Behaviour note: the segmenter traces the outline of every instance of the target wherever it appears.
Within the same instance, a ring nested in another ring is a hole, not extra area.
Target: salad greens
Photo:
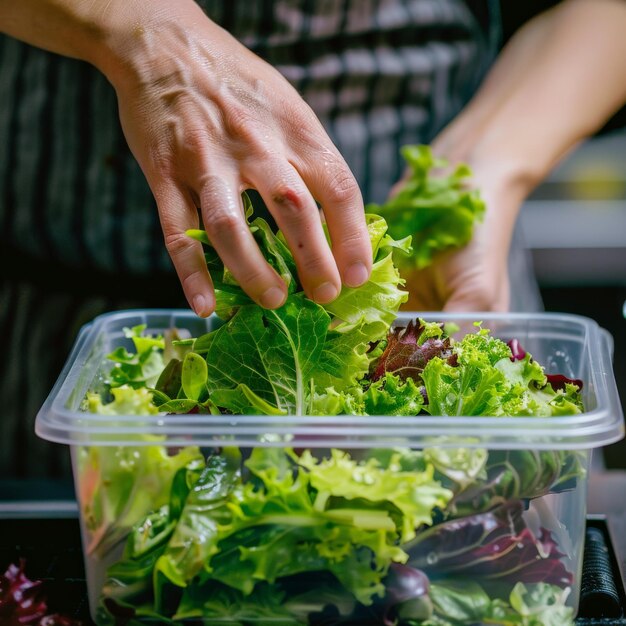
[[[27,577],[25,571],[25,560],[21,559],[19,565],[9,564],[5,572],[0,574],[0,625],[5,626],[81,626],[81,622],[68,616],[50,612],[46,595],[45,583],[41,580],[32,580]]]
[[[85,447],[79,450],[79,494],[91,558],[106,564],[98,618],[99,624],[139,624],[151,619],[163,624],[202,619],[212,624],[454,626],[469,624],[572,624],[572,610],[563,603],[574,580],[563,548],[552,529],[527,520],[536,498],[574,488],[584,471],[584,458],[562,451],[498,450],[456,445],[435,436],[425,449],[311,450],[297,438],[287,447],[168,448],[162,436],[137,436],[138,446]],[[456,329],[416,318],[404,328],[391,326],[406,295],[393,260],[394,250],[408,250],[409,241],[393,239],[382,216],[367,216],[374,266],[370,281],[358,289],[345,288],[334,302],[322,306],[305,297],[288,247],[246,203],[250,229],[264,255],[289,286],[286,305],[270,312],[252,302],[224,267],[201,230],[190,235],[206,244],[206,260],[216,288],[220,326],[199,338],[148,336],[142,326],[127,330],[127,346],[114,349],[104,392],[86,394],[84,410],[108,416],[200,413],[208,420],[217,414],[323,415],[421,416],[556,416],[582,412],[580,380],[547,377],[541,366],[517,344],[507,345],[480,325],[460,339],[452,337]]]
[[[412,173],[398,193],[382,205],[368,204],[367,211],[384,217],[388,225],[390,235],[398,240],[411,235],[413,242],[412,254],[396,255],[396,261],[401,269],[410,268],[423,269],[432,263],[437,253],[447,250],[465,246],[471,239],[475,222],[482,221],[486,208],[478,191],[469,189],[467,182],[472,173],[468,165],[460,164],[449,174],[434,175],[433,171],[444,169],[449,165],[446,160],[434,157],[431,148],[425,145],[407,145],[402,148],[402,153]]]

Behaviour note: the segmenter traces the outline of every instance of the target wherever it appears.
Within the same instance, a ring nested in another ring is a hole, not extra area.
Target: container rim
[[[490,322],[536,324],[549,321],[559,322],[584,337],[589,364],[590,380],[584,382],[594,388],[596,407],[579,415],[542,418],[536,417],[413,416],[401,417],[378,415],[363,416],[171,415],[139,416],[107,416],[91,414],[68,407],[72,402],[77,406],[74,391],[80,375],[91,371],[91,381],[100,365],[89,358],[98,340],[111,324],[143,317],[150,328],[149,319],[162,319],[206,323],[207,330],[217,318],[213,316],[203,320],[190,311],[174,309],[131,309],[101,314],[81,329],[64,367],[36,419],[36,433],[46,440],[69,445],[125,445],[212,446],[225,444],[247,446],[275,446],[296,445],[301,438],[307,447],[336,447],[359,448],[401,446],[420,447],[431,445],[450,447],[482,447],[509,449],[590,449],[616,442],[624,436],[623,418],[612,367],[612,337],[592,319],[572,314],[546,313],[478,313],[400,312],[394,324],[401,324],[417,317],[445,322],[470,323],[480,319],[487,328]],[[543,333],[536,330],[531,336],[540,338]],[[546,338],[559,337],[547,331]]]

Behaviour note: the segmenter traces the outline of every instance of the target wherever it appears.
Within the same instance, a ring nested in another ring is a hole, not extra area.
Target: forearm
[[[484,132],[485,128],[499,108],[517,87],[520,80],[538,64],[551,37],[555,20],[555,8],[541,14],[523,26],[500,53],[478,90],[464,108],[438,136],[434,142],[434,149],[440,154],[453,162],[465,160]]]
[[[568,0],[552,12],[538,17],[514,38],[467,111],[442,134],[441,151],[447,152],[445,143],[454,151],[453,158],[470,160],[480,178],[499,177],[523,195],[529,192],[577,142],[595,132],[626,99],[626,40],[623,35],[626,28],[626,4],[621,0]]]
[[[0,31],[35,46],[67,56],[92,61],[97,55],[97,49],[103,46],[106,36],[106,24],[110,7],[108,3],[98,9],[98,3],[87,0],[6,0],[0,0]]]
[[[207,19],[193,0],[178,0],[174,3],[168,1],[154,0],[150,2],[137,0],[0,0],[0,32],[40,48],[89,62],[114,81],[128,72],[137,72],[133,64],[150,56],[143,53],[149,45],[150,35],[162,29],[162,25],[168,22],[172,24],[189,16],[196,20],[202,20],[215,28],[216,32],[221,30]],[[141,55],[134,54],[137,48],[144,48]]]
[[[286,277],[278,274],[266,261],[247,223],[240,192],[250,187],[259,191],[292,250],[300,281],[308,297],[324,304],[336,298],[343,284],[355,288],[369,279],[373,253],[364,217],[363,202],[355,179],[313,112],[278,71],[251,52],[204,14],[194,0],[0,0],[0,30],[31,44],[90,62],[105,74],[116,90],[122,130],[155,196],[165,242],[189,302],[200,316],[210,314],[216,303],[201,244],[186,235],[186,230],[199,228],[199,211],[210,242],[245,292],[259,304],[273,309],[282,305],[287,297]],[[332,250],[320,219],[318,203],[323,207]]]

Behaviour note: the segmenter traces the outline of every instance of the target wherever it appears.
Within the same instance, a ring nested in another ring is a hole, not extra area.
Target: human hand
[[[166,244],[189,302],[198,314],[207,315],[214,309],[214,297],[200,244],[185,235],[186,229],[199,227],[198,209],[212,245],[241,286],[255,301],[268,308],[280,307],[286,297],[286,287],[276,272],[266,263],[245,222],[240,193],[248,188],[257,188],[286,237],[296,261],[306,295],[323,304],[337,297],[342,283],[355,287],[367,281],[372,261],[361,196],[354,177],[309,107],[276,70],[264,62],[206,17],[193,1],[179,2],[150,3],[150,11],[129,16],[131,2],[123,5],[108,38],[108,47],[115,51],[115,61],[103,60],[100,66],[116,88],[122,125],[131,150],[139,162],[156,199]],[[332,253],[324,235],[316,200],[321,204],[332,242]],[[129,32],[128,23],[137,25]]]
[[[504,171],[500,171],[495,164],[474,164],[475,173],[471,185],[479,189],[486,206],[484,221],[475,223],[472,239],[465,246],[440,252],[434,256],[432,264],[421,270],[402,267],[401,274],[406,281],[406,287],[409,291],[409,299],[404,308],[414,311],[435,311],[439,310],[460,312],[491,311],[506,311],[509,307],[508,254],[515,216],[524,196],[523,187],[510,180]]]
[[[599,129],[626,100],[626,40],[622,37],[626,20],[626,4],[617,0],[568,0],[528,21],[508,43],[476,94],[465,108],[437,138],[433,146],[435,153],[452,161],[466,161],[474,171],[474,185],[481,190],[487,206],[485,223],[477,227],[474,240],[464,249],[441,256],[436,265],[426,271],[409,277],[413,298],[411,308],[444,308],[457,310],[502,309],[507,286],[505,248],[507,251],[517,214],[523,200],[560,160],[582,140]]]
[[[493,231],[489,223],[480,223],[475,225],[474,235],[471,241],[462,248],[443,252],[437,255],[431,265],[421,270],[406,270],[402,272],[409,295],[408,301],[404,306],[407,310],[420,311],[470,312],[479,311],[506,311],[509,306],[509,281],[507,267],[508,245],[497,241],[501,234]]]

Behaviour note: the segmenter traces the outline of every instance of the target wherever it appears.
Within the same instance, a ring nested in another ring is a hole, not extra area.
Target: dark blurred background
[[[626,106],[611,119],[597,136],[584,143],[563,162],[526,202],[521,212],[520,221],[526,243],[531,252],[546,311],[575,313],[593,318],[613,335],[615,346],[614,364],[622,405],[626,404],[626,322],[625,318],[626,286]],[[520,2],[501,0],[504,42],[524,23],[538,13],[557,4],[557,0],[527,0]],[[605,449],[605,464],[611,468],[626,468],[626,442],[620,442]]]

